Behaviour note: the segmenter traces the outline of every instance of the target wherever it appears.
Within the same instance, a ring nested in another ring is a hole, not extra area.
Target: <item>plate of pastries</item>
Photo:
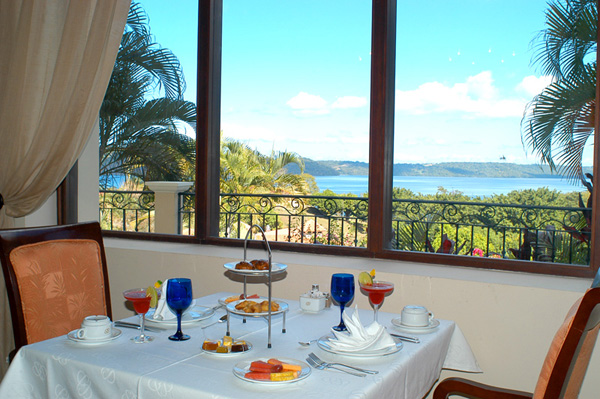
[[[262,259],[255,259],[250,261],[244,260],[236,262],[232,262],[224,264],[225,268],[236,273],[243,274],[255,275],[268,274],[269,270],[269,264],[268,260]],[[287,267],[287,265],[278,263],[271,262],[271,272],[276,273],[283,272]]]
[[[240,315],[259,316],[267,316],[269,313],[269,306],[268,299],[263,297],[256,299],[246,299],[233,302],[227,304],[227,310],[232,313]],[[288,304],[281,301],[271,299],[271,314],[274,315],[282,313],[288,310]]]

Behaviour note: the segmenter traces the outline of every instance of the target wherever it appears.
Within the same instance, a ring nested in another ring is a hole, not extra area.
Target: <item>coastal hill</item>
[[[446,163],[411,164],[405,163],[394,164],[393,176],[427,176],[482,177],[491,178],[495,177],[512,178],[550,178],[559,176],[551,173],[549,167],[545,165],[521,164],[498,162],[485,163],[471,162],[450,162]],[[315,176],[360,175],[368,175],[368,163],[349,161],[315,161],[304,157],[305,167],[305,173]],[[292,173],[298,173],[299,169],[294,165],[288,169]],[[584,173],[592,173],[592,167],[584,167]]]

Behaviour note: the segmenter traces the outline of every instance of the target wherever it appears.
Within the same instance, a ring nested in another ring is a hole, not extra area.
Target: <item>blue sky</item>
[[[368,161],[368,149],[371,9],[368,0],[224,0],[221,127],[225,136],[241,140],[264,153],[282,150],[294,151],[305,157],[320,160],[326,159]],[[398,0],[395,137],[394,162],[496,162],[505,156],[506,162],[535,163],[536,159],[525,151],[521,143],[520,122],[525,105],[549,82],[531,63],[534,53],[531,42],[544,27],[546,0]],[[197,6],[193,0],[170,1],[143,0],[142,4],[149,15],[151,30],[159,44],[172,50],[182,63],[188,86],[185,99],[195,101]],[[583,164],[591,165],[591,156],[587,156]]]

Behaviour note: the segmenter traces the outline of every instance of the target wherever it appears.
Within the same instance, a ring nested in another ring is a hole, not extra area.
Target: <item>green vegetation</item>
[[[393,171],[393,176],[432,176],[455,177],[471,177],[494,178],[498,177],[509,178],[546,178],[557,177],[547,165],[529,165],[498,162],[447,162],[443,163],[417,164],[394,164]],[[315,161],[304,157],[305,173],[315,176],[360,175],[368,175],[368,163],[364,162],[344,161]],[[592,173],[592,167],[583,167],[583,173]],[[290,173],[298,173],[299,169],[292,166],[289,169]]]
[[[188,181],[193,179],[196,153],[194,140],[178,132],[176,123],[184,122],[194,126],[196,117],[195,104],[183,100],[182,95],[185,89],[184,77],[178,60],[168,49],[164,49],[152,41],[146,14],[139,4],[132,3],[111,78],[100,111],[100,121],[99,166],[101,187],[108,187],[123,177],[135,183],[151,180],[171,180]],[[164,93],[164,97],[148,100],[157,86]]]
[[[594,133],[594,120],[596,113],[596,99],[597,5],[596,0],[578,0],[562,2],[554,1],[549,2],[546,18],[547,27],[537,39],[537,55],[533,63],[540,65],[542,73],[553,77],[553,82],[547,87],[530,103],[522,122],[522,133],[523,141],[541,161],[573,181],[586,181],[582,169],[582,156],[587,142]]]

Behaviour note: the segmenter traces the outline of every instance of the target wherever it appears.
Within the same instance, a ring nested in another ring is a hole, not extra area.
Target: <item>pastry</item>
[[[257,260],[253,260],[250,262],[256,270],[268,270],[269,266],[269,262],[263,259],[255,259]]]
[[[241,261],[236,264],[235,269],[242,270],[253,270],[254,268],[254,266],[250,263],[245,261]]]

